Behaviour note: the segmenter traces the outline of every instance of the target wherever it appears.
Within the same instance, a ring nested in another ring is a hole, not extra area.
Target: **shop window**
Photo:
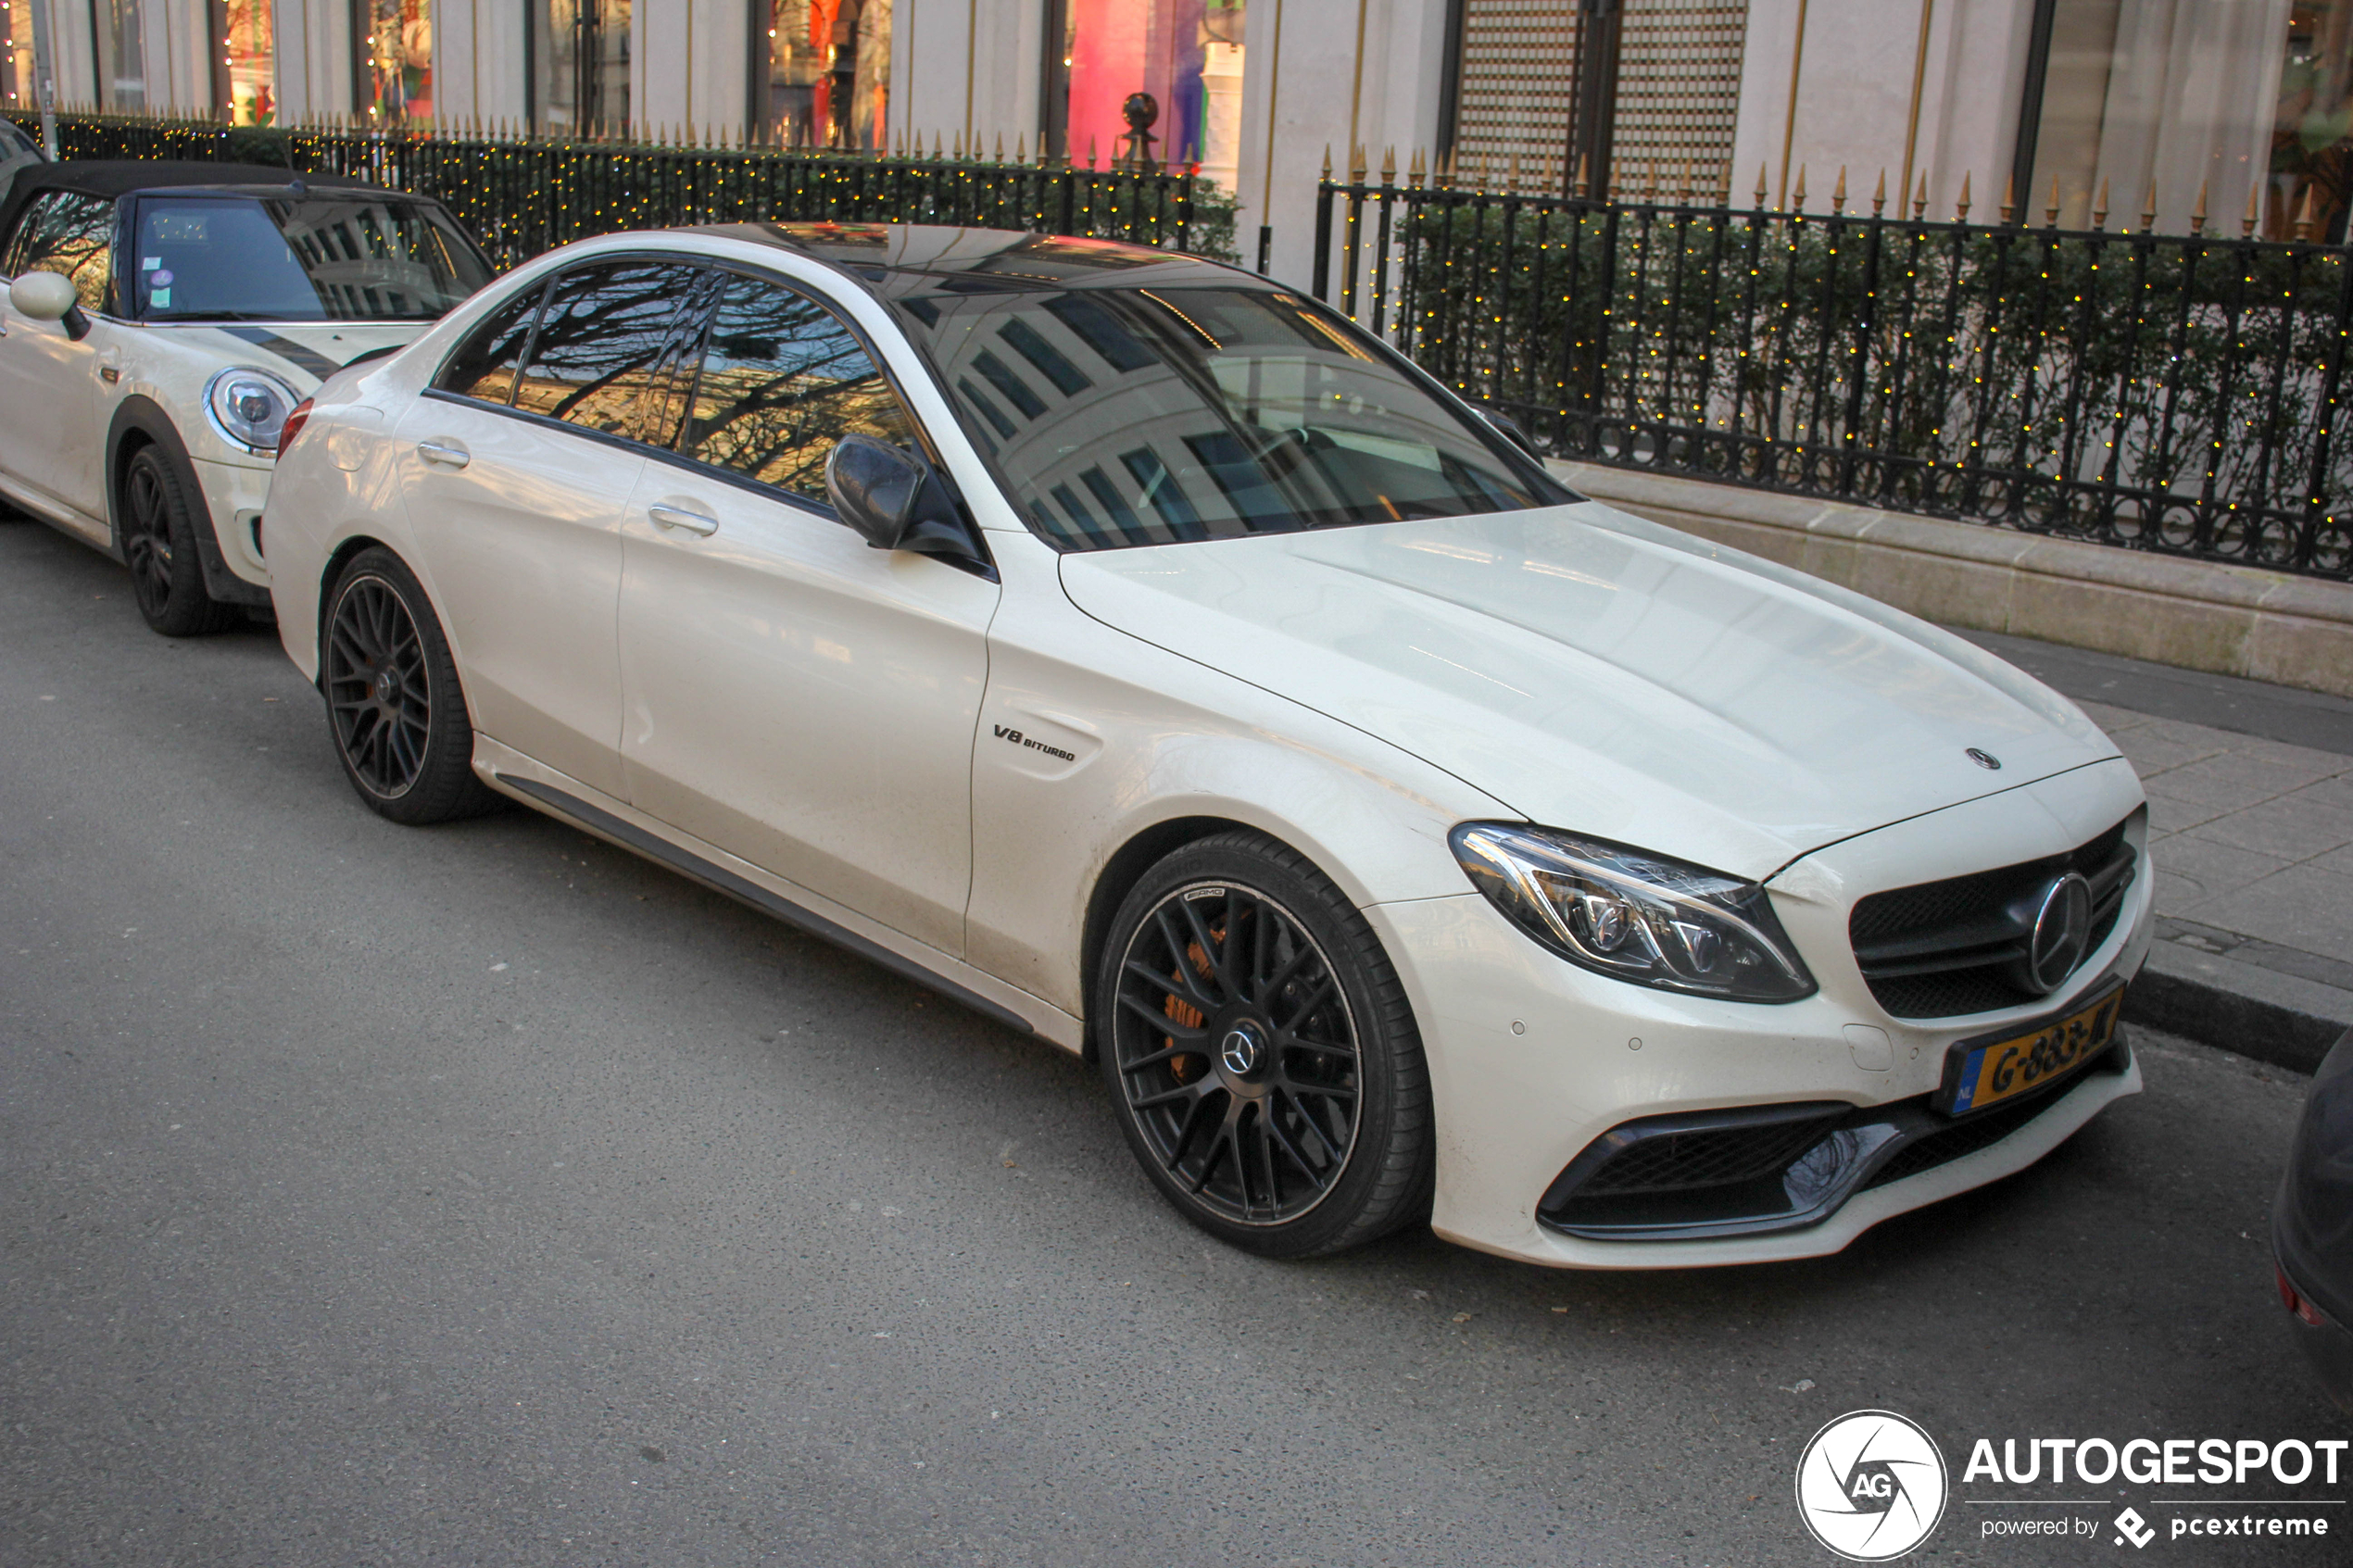
[[[430,120],[434,112],[434,41],[431,0],[355,0],[354,29],[359,41],[359,74],[357,94],[361,112],[371,125],[386,127]]]
[[[2064,227],[2088,227],[2105,188],[2108,227],[2139,227],[2153,188],[2158,229],[2185,232],[2204,194],[2208,231],[2235,233],[2253,193],[2265,232],[2285,232],[2288,203],[2313,179],[2341,190],[2344,136],[2329,128],[2345,97],[2345,4],[2291,4],[2291,0],[2038,0],[2025,87],[2015,182],[2020,221],[2047,222],[2056,187],[2057,220]],[[2317,210],[2324,216],[2343,208],[2322,190]]]
[[[278,107],[274,93],[273,0],[214,0],[216,102],[226,105],[233,124],[270,125],[277,122]],[[15,0],[20,6],[28,0]]]
[[[890,73],[892,0],[758,0],[752,9],[754,20],[752,99],[757,134],[778,144],[873,149],[886,145]]]
[[[1204,175],[1231,189],[1239,161],[1247,0],[1056,0],[1050,13],[1050,48],[1047,67],[1045,138],[1050,147],[1083,164],[1091,152],[1101,166],[1141,157],[1168,167],[1200,166]],[[1124,106],[1139,91],[1154,101],[1148,144],[1134,141]]]
[[[91,12],[99,51],[99,73],[102,107],[110,112],[138,113],[147,107],[143,27],[145,7],[142,0],[97,0]]]
[[[631,123],[632,0],[535,0],[533,9],[535,117],[542,131],[556,135],[595,134],[603,127],[617,132]]]

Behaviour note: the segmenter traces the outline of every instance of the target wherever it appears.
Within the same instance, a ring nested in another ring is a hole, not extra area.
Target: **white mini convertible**
[[[138,608],[155,630],[175,637],[216,630],[270,601],[262,508],[282,423],[302,395],[347,363],[405,345],[492,276],[488,262],[440,204],[344,180],[211,163],[76,161],[16,167],[0,197],[0,495],[127,564]]]
[[[318,684],[349,782],[375,811],[422,824],[516,798],[911,975],[998,1021],[1095,1059],[1141,1168],[1203,1230],[1269,1256],[1325,1254],[1424,1220],[1456,1242],[1548,1265],[1631,1267],[1730,1263],[1833,1252],[1875,1222],[2022,1169],[2141,1082],[2117,1015],[2151,927],[2144,795],[2131,766],[2070,703],[1950,634],[1837,588],[1578,498],[1497,423],[1313,300],[1230,268],[1118,244],[945,228],[749,225],[598,238],[524,266],[395,357],[333,376],[288,422],[270,498],[271,579],[285,648]]]

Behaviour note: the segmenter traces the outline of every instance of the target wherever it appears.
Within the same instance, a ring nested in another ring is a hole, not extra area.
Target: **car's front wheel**
[[[1369,925],[1328,879],[1296,851],[1254,833],[1232,832],[1186,845],[1151,868],[1121,903],[1106,942],[1095,989],[1099,1059],[1131,1147],[1151,1180],[1189,1220],[1229,1243],[1266,1256],[1298,1258],[1340,1252],[1428,1215],[1434,1142],[1427,1067],[1404,989]]]
[[[123,470],[119,515],[120,545],[132,575],[134,602],[151,629],[166,636],[185,637],[225,630],[240,621],[239,610],[212,599],[205,585],[191,495],[195,482],[160,449],[149,444],[134,453]]]
[[[323,626],[321,678],[338,756],[355,790],[371,809],[395,822],[420,825],[474,814],[497,805],[498,798],[472,771],[472,724],[450,647],[422,586],[397,556],[379,546],[362,551],[345,567],[331,591]]]

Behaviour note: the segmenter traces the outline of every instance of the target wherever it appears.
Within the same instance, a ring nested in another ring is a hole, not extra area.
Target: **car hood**
[[[357,358],[382,349],[401,347],[420,337],[435,323],[429,321],[383,323],[338,321],[319,323],[157,324],[154,327],[220,356],[224,365],[248,366],[283,376],[299,391],[307,393]]]
[[[1956,636],[1845,590],[1591,502],[1540,510],[1068,555],[1060,561],[1064,590],[1082,611],[1139,638],[1288,696],[1441,766],[1533,822],[1578,831],[1760,880],[1803,854],[1859,833],[2116,756],[2115,747],[2067,700]]]

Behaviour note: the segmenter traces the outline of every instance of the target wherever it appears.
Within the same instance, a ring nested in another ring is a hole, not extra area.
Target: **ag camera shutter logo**
[[[1948,1474],[1940,1450],[1925,1430],[1906,1418],[1885,1411],[1860,1411],[1842,1416],[1826,1424],[1810,1439],[1798,1462],[1795,1491],[1800,1518],[1818,1543],[1840,1557],[1861,1562],[1887,1562],[1910,1552],[1934,1530],[1948,1499]]]

